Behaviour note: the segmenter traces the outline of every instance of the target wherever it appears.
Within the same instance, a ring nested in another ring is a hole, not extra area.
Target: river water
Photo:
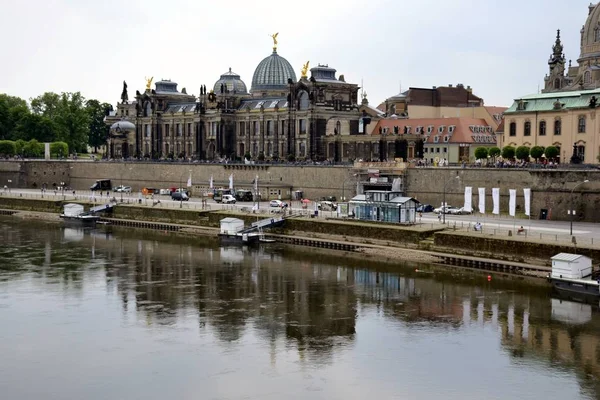
[[[372,264],[360,259],[346,259],[319,250],[273,246],[261,249],[223,248],[191,238],[175,238],[166,233],[121,230],[84,232],[41,223],[0,219],[0,399],[25,399],[493,399],[596,399],[600,393],[600,318],[597,306],[553,298],[547,288],[471,273],[447,271],[424,266]]]

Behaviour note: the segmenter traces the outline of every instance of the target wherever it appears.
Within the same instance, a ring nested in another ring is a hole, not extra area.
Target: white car
[[[284,202],[280,200],[271,200],[269,204],[271,208],[272,207],[276,207],[280,208],[287,207],[287,204]]]
[[[449,213],[450,209],[454,208],[456,208],[448,205],[446,206],[441,206],[437,208],[436,208],[432,211],[437,214],[444,213]]]
[[[236,200],[234,196],[228,194],[224,194],[222,198],[222,203],[225,204],[235,204],[236,202]]]
[[[125,186],[121,185],[114,188],[115,193],[116,192],[131,193],[132,189],[130,186]]]
[[[465,210],[464,207],[460,207],[462,208],[450,208],[448,211],[449,214],[458,215],[472,214],[471,213],[471,212]]]

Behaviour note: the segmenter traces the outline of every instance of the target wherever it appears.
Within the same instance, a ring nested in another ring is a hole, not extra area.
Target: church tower
[[[548,61],[549,69],[549,74],[544,78],[545,84],[544,92],[560,91],[566,86],[565,77],[565,57],[563,53],[564,49],[560,37],[560,30],[557,30],[557,34],[555,42],[552,48],[553,51]]]

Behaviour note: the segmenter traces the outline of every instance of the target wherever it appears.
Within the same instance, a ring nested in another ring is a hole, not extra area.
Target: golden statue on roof
[[[301,78],[306,78],[309,66],[309,61],[307,61],[303,66],[301,70]]]
[[[277,33],[270,35],[269,35],[273,40],[273,50],[276,51],[278,42],[277,40],[278,32]]]
[[[146,83],[146,90],[150,90],[151,89],[151,85],[153,80],[153,77],[149,78],[145,77]]]

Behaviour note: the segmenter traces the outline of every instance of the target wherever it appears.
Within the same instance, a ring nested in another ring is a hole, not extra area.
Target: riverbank
[[[518,274],[541,277],[540,268],[549,266],[549,258],[561,249],[531,240],[514,242],[499,238],[484,238],[481,234],[452,231],[443,226],[407,226],[351,220],[329,219],[324,220],[304,217],[289,217],[283,227],[272,230],[267,234],[277,239],[288,238],[287,242],[334,249],[337,243],[349,244],[353,253],[372,260],[385,259],[418,263],[438,264],[445,261],[444,255],[452,254],[464,258],[476,256],[478,268],[483,269],[488,268],[506,272],[506,265],[518,265]],[[237,213],[230,211],[174,209],[164,209],[140,206],[132,204],[121,204],[115,208],[106,222],[132,227],[144,225],[151,229],[161,229],[186,235],[217,236],[220,220],[226,217],[235,217],[243,219],[247,225],[261,218],[267,218],[268,214]],[[42,220],[60,222],[59,213],[64,201],[33,199],[21,199],[1,197],[0,207],[15,212],[13,216],[17,218]],[[517,247],[526,245],[532,248],[529,252],[518,251]],[[502,260],[504,264],[494,266],[492,260]],[[485,239],[485,245],[480,245],[476,242]],[[306,238],[305,242],[299,243],[298,238]],[[539,254],[549,254],[547,259]],[[467,242],[471,244],[460,245]]]

